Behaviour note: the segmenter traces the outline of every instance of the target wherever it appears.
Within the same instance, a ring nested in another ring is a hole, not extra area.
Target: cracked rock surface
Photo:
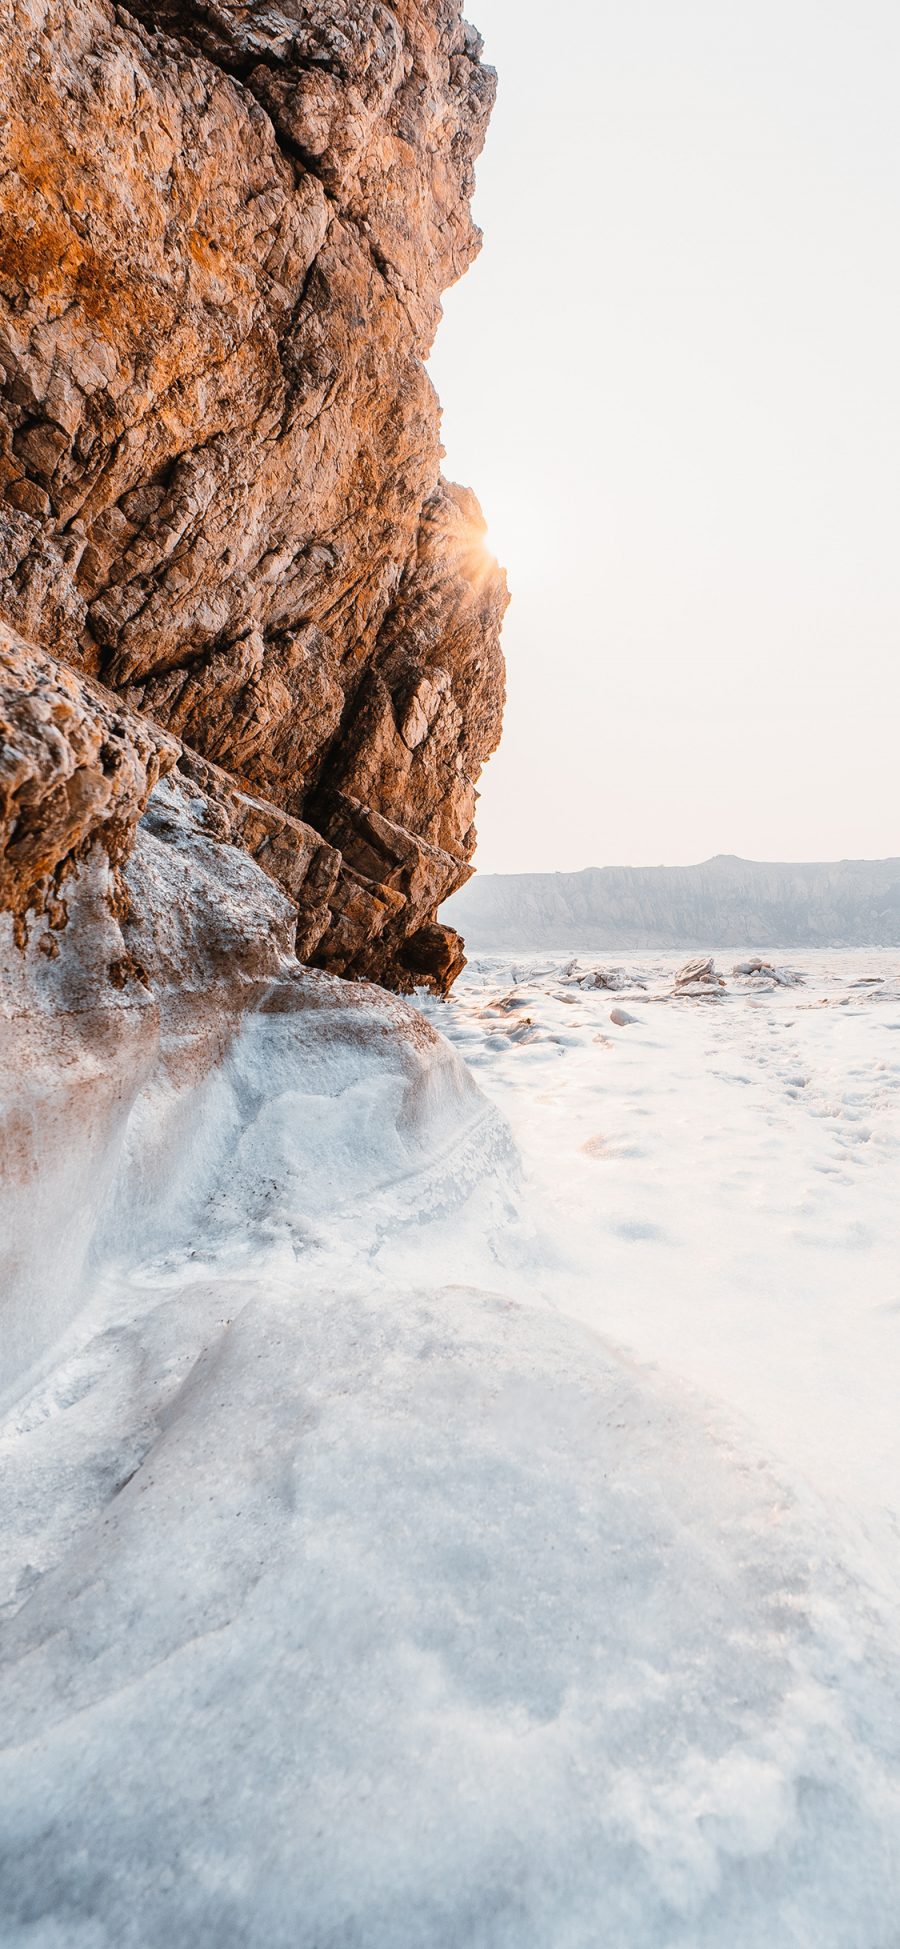
[[[28,651],[68,665],[90,683],[98,712],[119,709],[172,735],[185,774],[220,793],[228,839],[240,838],[233,807],[252,800],[275,843],[260,860],[298,906],[298,951],[325,968],[403,988],[422,980],[445,989],[462,963],[459,939],[434,919],[440,902],[469,877],[477,774],[498,740],[504,688],[499,632],[507,597],[474,496],[440,478],[439,407],[425,367],[445,288],[466,269],[480,242],[468,205],[495,84],[455,0],[347,0],[113,7],[100,0],[0,0],[4,52],[0,248],[0,611]]]

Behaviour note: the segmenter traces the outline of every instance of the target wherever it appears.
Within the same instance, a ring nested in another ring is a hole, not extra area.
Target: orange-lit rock
[[[494,79],[455,1],[289,0],[285,7],[137,3],[130,14],[98,0],[39,0],[19,11],[2,0],[4,147],[0,202],[0,612],[34,645],[95,678],[231,776],[238,790],[313,831],[336,870],[319,874],[315,925],[301,914],[300,949],[329,967],[403,986],[423,977],[443,987],[456,960],[433,921],[439,901],[469,875],[476,776],[499,735],[503,680],[498,634],[507,597],[473,496],[440,480],[439,408],[424,366],[445,287],[467,267],[480,241],[469,214],[473,167],[493,100]]]

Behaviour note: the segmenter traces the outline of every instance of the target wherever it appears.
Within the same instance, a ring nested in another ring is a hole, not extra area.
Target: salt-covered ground
[[[478,962],[448,1005],[425,1008],[469,1064],[388,1017],[333,1007],[255,1015],[186,1111],[149,1090],[97,1249],[93,1296],[0,1426],[4,1489],[0,1682],[0,1942],[36,1949],[171,1945],[300,1949],[895,1949],[900,1939],[900,1459],[895,1432],[900,1343],[897,1171],[900,993],[891,957],[803,957],[801,987],[739,979],[673,999],[674,961],[637,957],[615,990],[590,986],[594,964]]]
[[[821,953],[772,957],[782,979],[732,976],[734,953],[716,957],[726,984],[698,983],[681,999],[673,991],[682,955],[636,955],[620,963],[558,955],[529,963],[485,956],[468,970],[449,1005],[430,1012],[512,1124],[529,1178],[525,1207],[534,1220],[536,1271],[545,1252],[553,1269],[537,1276],[547,1303],[573,1313],[635,1354],[741,1416],[762,1455],[846,1508],[856,1529],[870,1520],[893,1529],[900,1511],[900,963],[897,953]],[[635,1019],[619,1027],[611,1017],[617,1008]],[[613,990],[590,985],[611,978]]]

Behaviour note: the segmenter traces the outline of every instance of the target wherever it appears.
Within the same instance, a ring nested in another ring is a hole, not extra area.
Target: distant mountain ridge
[[[799,864],[747,861],[731,855],[721,855],[688,867],[603,867],[574,872],[479,875],[443,906],[441,918],[464,932],[470,951],[560,947],[637,948],[772,947],[888,947],[900,945],[900,858]]]

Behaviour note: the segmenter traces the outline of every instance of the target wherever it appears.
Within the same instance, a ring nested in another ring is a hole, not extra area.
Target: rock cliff
[[[158,776],[173,770],[203,796],[208,833],[249,850],[295,904],[298,954],[331,972],[446,989],[462,962],[460,939],[435,919],[439,903],[470,875],[477,773],[499,738],[504,679],[498,635],[507,597],[474,496],[440,478],[439,407],[425,368],[444,288],[464,271],[480,243],[468,206],[495,85],[456,0],[287,0],[280,6],[183,0],[124,9],[99,0],[0,0],[4,55],[0,229],[0,592],[5,745],[0,786],[7,853],[0,895],[23,931],[29,906],[49,916],[48,951],[66,922],[65,876],[97,839],[118,867]]]

